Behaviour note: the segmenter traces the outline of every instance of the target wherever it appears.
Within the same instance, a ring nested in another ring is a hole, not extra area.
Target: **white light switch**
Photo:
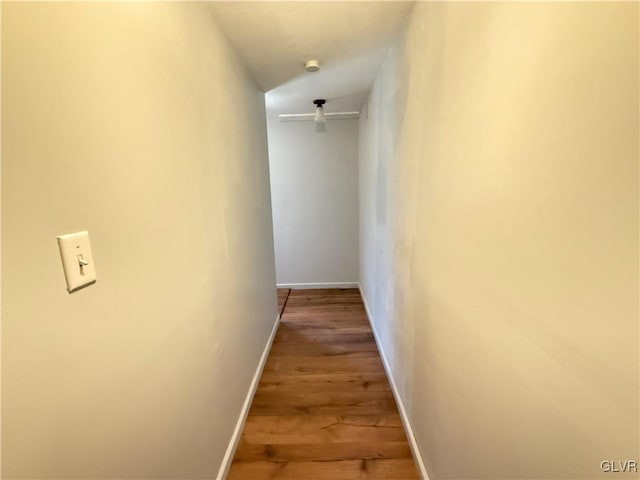
[[[58,236],[57,238],[67,285],[67,289],[69,293],[96,281],[96,274],[87,230],[76,233]]]

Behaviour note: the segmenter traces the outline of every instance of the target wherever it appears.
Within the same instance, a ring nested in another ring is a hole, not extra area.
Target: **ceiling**
[[[309,113],[313,111],[312,99],[327,98],[326,112],[359,111],[393,40],[410,12],[413,2],[360,0],[343,2],[325,1],[267,1],[249,2],[243,1],[213,2],[213,8],[219,24],[258,84],[266,93],[267,112],[272,115],[284,113]],[[305,73],[304,62],[310,59],[320,60],[320,72]]]

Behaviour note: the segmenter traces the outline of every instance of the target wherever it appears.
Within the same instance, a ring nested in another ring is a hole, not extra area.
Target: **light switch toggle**
[[[84,276],[85,275],[83,266],[84,267],[89,265],[89,263],[83,258],[83,254],[79,254],[81,255],[78,255],[78,261],[80,269],[80,275]]]
[[[67,285],[67,289],[70,293],[96,281],[96,274],[89,239],[88,232],[84,231],[76,233],[58,236],[57,238]]]

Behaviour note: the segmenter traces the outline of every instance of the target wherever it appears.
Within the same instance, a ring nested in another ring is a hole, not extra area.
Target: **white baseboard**
[[[360,284],[358,282],[358,287],[375,340],[387,376],[396,402],[412,453],[420,474],[423,480],[430,480],[412,429],[404,404],[400,396],[386,356],[374,324],[372,315],[368,305],[367,300],[363,292]]]
[[[224,480],[227,476],[233,460],[244,426],[247,417],[263,370],[267,359],[280,322],[280,315],[277,315],[276,320],[264,349],[250,386],[232,436],[216,478],[219,480]]]
[[[281,284],[277,284],[277,288],[304,289],[319,289],[342,288],[359,288],[359,282],[330,282],[328,283],[297,283]]]

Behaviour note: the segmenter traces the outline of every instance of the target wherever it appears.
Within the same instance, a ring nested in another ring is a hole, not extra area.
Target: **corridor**
[[[640,1],[72,1],[0,1],[1,41],[1,473],[2,480],[339,480],[350,479],[407,480],[625,480],[637,477],[640,463]]]
[[[358,289],[315,289],[279,290],[279,304],[284,306],[281,322],[261,378],[229,475],[229,480],[294,479],[321,479],[344,480],[366,479],[405,480],[419,478],[391,390],[366,315]]]

